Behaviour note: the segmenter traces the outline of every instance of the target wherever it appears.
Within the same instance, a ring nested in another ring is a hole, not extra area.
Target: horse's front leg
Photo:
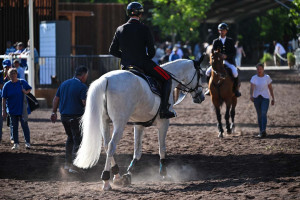
[[[218,124],[217,125],[219,132],[219,133],[218,137],[223,138],[223,133],[224,131],[222,126],[221,117],[220,108],[219,107],[215,107],[215,110],[217,118]]]
[[[164,178],[165,178],[167,174],[166,151],[166,145],[165,141],[167,132],[169,125],[169,120],[167,119],[162,119],[158,121],[158,125],[157,125],[159,133],[158,132],[159,147],[160,163],[160,167],[159,171],[160,175]]]
[[[226,108],[225,117],[226,124],[227,134],[231,134],[230,121],[229,123],[230,116],[229,112],[230,114],[230,108],[231,106],[226,104]]]
[[[230,128],[231,128],[231,132],[234,133],[235,129],[234,118],[235,120],[235,110],[237,103],[237,98],[235,97],[233,97],[231,109],[230,116],[231,114],[231,120],[232,122]]]
[[[139,125],[135,125],[134,128],[134,152],[133,159],[130,164],[127,170],[127,171],[129,174],[134,172],[136,165],[137,161],[141,158],[142,154],[142,139],[144,128],[144,126]]]

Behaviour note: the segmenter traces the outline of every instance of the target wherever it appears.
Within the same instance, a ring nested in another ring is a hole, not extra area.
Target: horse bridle
[[[203,88],[204,87],[200,84],[199,84],[201,76],[202,76],[201,73],[202,70],[200,66],[198,67],[197,68],[194,64],[195,72],[192,79],[188,84],[184,84],[180,81],[175,78],[174,75],[171,75],[171,78],[180,84],[180,86],[185,87],[183,88],[178,88],[181,90],[185,92],[190,93],[195,91],[198,90],[199,87]],[[196,76],[197,74],[197,83],[195,87],[193,88],[189,88],[188,85],[191,84]]]
[[[224,74],[213,69],[212,69],[215,74],[220,76],[221,79],[225,80],[227,75],[226,73]]]
[[[215,70],[215,69],[212,68],[212,70],[215,74],[220,76],[220,80],[221,79],[225,80],[227,76],[226,70],[225,69],[225,74]],[[223,63],[223,65],[224,65],[224,64]]]

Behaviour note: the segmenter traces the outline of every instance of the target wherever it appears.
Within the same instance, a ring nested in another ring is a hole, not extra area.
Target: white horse
[[[159,153],[161,161],[160,174],[166,176],[166,167],[165,163],[166,149],[165,139],[169,124],[169,119],[162,119],[157,115],[160,104],[160,97],[152,92],[145,80],[128,71],[120,70],[116,70],[105,74],[91,84],[87,93],[86,108],[83,116],[81,122],[83,133],[82,143],[78,151],[76,159],[74,161],[74,165],[81,168],[89,168],[97,164],[101,151],[102,137],[104,141],[104,147],[106,151],[106,161],[104,171],[102,172],[103,190],[110,190],[111,186],[109,182],[110,176],[110,169],[114,177],[114,182],[121,179],[118,166],[113,157],[117,145],[122,137],[124,129],[128,121],[135,122],[146,122],[156,117],[153,123],[158,128],[159,148]],[[191,60],[181,59],[163,65],[162,67],[172,75],[172,90],[179,85],[181,89],[192,94],[194,103],[200,103],[204,100],[204,96],[202,92],[201,80],[200,63]],[[128,169],[130,175],[136,161],[140,159],[142,154],[142,134],[145,127],[141,125],[134,125],[134,151],[133,160]],[[113,127],[112,137],[110,135],[109,124],[111,120]],[[171,93],[169,100],[172,110],[173,96]]]

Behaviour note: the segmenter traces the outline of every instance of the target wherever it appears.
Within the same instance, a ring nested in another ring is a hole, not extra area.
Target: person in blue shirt
[[[18,124],[20,120],[23,131],[25,140],[25,145],[26,149],[31,149],[30,142],[30,132],[27,120],[28,120],[28,114],[30,114],[30,110],[27,105],[27,101],[24,97],[24,94],[28,94],[32,89],[25,80],[17,78],[17,71],[14,67],[8,70],[8,75],[10,80],[4,84],[2,92],[2,115],[4,119],[9,113],[13,134],[14,146],[11,148],[14,150],[19,148],[18,129]]]
[[[81,116],[83,115],[85,106],[87,91],[87,87],[84,83],[86,82],[88,75],[88,69],[83,66],[79,66],[75,71],[75,76],[72,78],[63,82],[59,87],[53,101],[52,113],[50,118],[53,123],[55,123],[57,119],[57,111],[58,105],[61,116],[61,120],[66,132],[67,136],[66,147],[65,164],[64,169],[69,171],[71,173],[78,173],[79,169],[72,165],[74,159],[79,148],[82,138],[81,136],[80,123]]]
[[[16,50],[16,49],[12,43],[11,41],[7,41],[6,43],[7,49],[6,47],[5,55],[8,55],[15,52]]]
[[[18,74],[18,78],[23,79],[25,79],[25,72],[24,68],[20,67],[20,63],[18,59],[15,59],[13,62],[13,67],[17,69]]]
[[[21,53],[25,50],[24,45],[24,43],[22,42],[18,42],[16,48],[17,46],[17,50],[13,53],[10,55],[18,55],[23,54]],[[27,59],[21,59],[21,68],[22,66],[25,70],[27,67]]]
[[[169,61],[173,61],[181,58],[180,57],[178,54],[178,47],[174,47],[172,51],[172,52],[169,57]]]

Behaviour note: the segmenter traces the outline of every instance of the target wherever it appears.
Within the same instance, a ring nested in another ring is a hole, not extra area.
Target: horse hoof
[[[231,132],[232,133],[236,132],[235,131],[235,124],[233,123],[231,123],[231,128],[230,126]]]
[[[131,185],[131,175],[129,174],[124,174],[122,177],[122,184],[123,186],[127,186]]]
[[[232,130],[230,128],[228,131],[227,129],[227,134],[229,134],[229,136],[232,132]]]
[[[171,181],[172,179],[170,175],[165,175],[167,176],[161,176],[160,180],[161,178],[161,181]]]
[[[118,186],[122,186],[123,185],[123,181],[122,178],[118,177],[119,178],[114,178],[113,180],[113,184]]]
[[[112,190],[112,188],[110,184],[108,183],[106,184],[105,182],[102,188],[103,191],[108,191]]]
[[[218,137],[221,138],[223,138],[223,133],[219,133]]]

